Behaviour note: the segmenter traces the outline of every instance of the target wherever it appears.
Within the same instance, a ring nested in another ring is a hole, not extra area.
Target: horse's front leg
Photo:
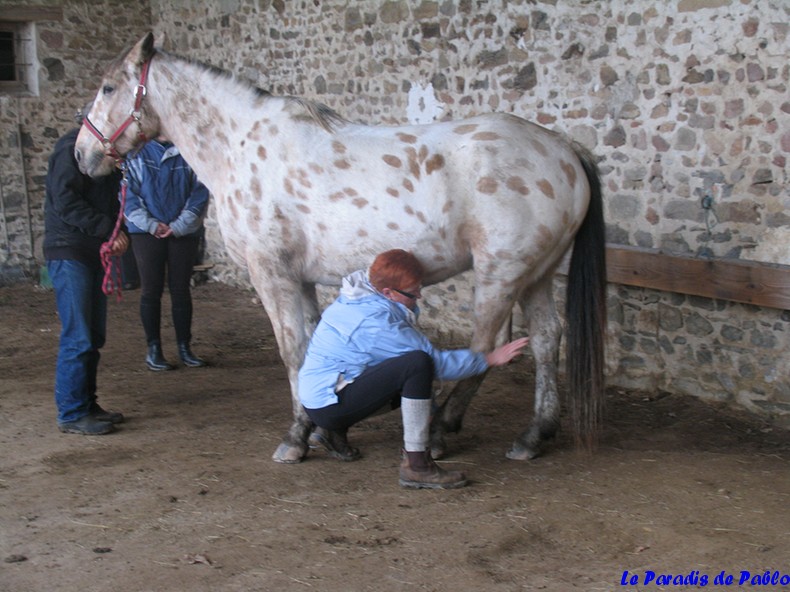
[[[278,273],[277,269],[260,262],[248,263],[250,277],[261,299],[272,325],[282,359],[286,367],[290,385],[292,404],[293,422],[271,458],[276,462],[289,464],[300,462],[308,452],[307,439],[312,427],[312,423],[300,403],[298,395],[298,375],[310,337],[317,323],[319,314],[315,286],[311,284],[303,284],[294,280],[290,273]]]
[[[477,393],[486,373],[484,373],[458,382],[440,407],[436,410],[432,421],[430,435],[430,444],[431,454],[434,459],[442,458],[446,452],[445,434],[456,433],[461,430],[463,418],[471,401]]]
[[[480,277],[476,277],[475,306],[475,325],[471,346],[471,350],[486,352],[491,351],[497,343],[503,343],[510,338],[510,326],[505,323],[511,311],[512,291],[497,287],[494,283],[482,281]],[[461,430],[463,418],[471,401],[478,391],[487,373],[488,372],[459,381],[434,415],[431,426],[430,437],[431,456],[435,459],[441,458],[446,452],[445,434],[456,433]]]
[[[557,374],[561,333],[561,326],[553,298],[553,280],[550,274],[538,284],[522,302],[522,307],[530,338],[530,343],[535,363],[535,388],[534,415],[530,426],[516,438],[506,457],[515,460],[526,460],[533,459],[541,453],[542,444],[555,436],[560,424],[560,405],[557,386]]]

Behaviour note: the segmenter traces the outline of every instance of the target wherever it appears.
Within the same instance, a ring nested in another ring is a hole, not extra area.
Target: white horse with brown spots
[[[567,359],[572,422],[578,442],[594,443],[603,397],[603,337],[605,329],[605,272],[603,215],[597,167],[589,154],[559,135],[511,115],[489,114],[461,121],[396,127],[372,127],[348,122],[325,106],[297,98],[272,96],[227,73],[156,49],[150,33],[110,66],[77,141],[76,156],[83,171],[93,176],[107,174],[120,158],[145,139],[163,134],[174,142],[216,199],[217,220],[231,258],[247,269],[272,324],[292,388],[294,422],[272,457],[279,462],[298,462],[305,456],[311,424],[297,398],[297,372],[319,315],[315,284],[338,285],[343,275],[368,266],[377,253],[396,247],[414,251],[427,270],[426,284],[438,282],[471,268],[475,272],[473,350],[492,350],[515,304],[523,306],[536,366],[535,404],[532,425],[517,437],[507,456],[519,460],[538,455],[542,440],[555,435],[561,415],[556,382],[561,325],[552,295],[553,274],[573,243],[567,294]],[[437,458],[445,449],[444,434],[460,430],[462,418],[483,377],[461,380],[436,414],[432,428],[432,451]],[[116,131],[106,139],[98,130]]]

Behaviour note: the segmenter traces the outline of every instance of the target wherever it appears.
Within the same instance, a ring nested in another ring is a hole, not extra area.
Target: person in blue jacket
[[[81,173],[74,155],[75,143],[80,128],[74,128],[58,140],[48,162],[44,211],[45,225],[43,249],[49,276],[54,289],[58,314],[62,325],[55,374],[54,396],[57,409],[57,422],[60,432],[90,435],[100,435],[112,432],[115,425],[124,422],[122,413],[104,410],[97,402],[97,376],[101,350],[106,340],[107,299],[102,288],[104,277],[100,249],[113,236],[120,209],[118,198],[121,177],[120,170],[95,180]],[[111,256],[120,256],[127,250],[130,240],[122,228],[109,247]],[[82,111],[78,111],[76,117],[78,125],[82,124]]]
[[[164,357],[161,341],[161,301],[166,276],[171,300],[171,309],[179,356],[186,367],[203,367],[207,363],[191,351],[191,330],[193,310],[190,282],[198,251],[209,193],[173,144],[159,138],[149,141],[128,163],[128,184],[125,208],[125,215],[141,284],[140,315],[147,342],[146,365],[152,371],[173,370],[173,366]]]
[[[410,252],[395,248],[378,255],[367,272],[362,269],[344,278],[339,297],[324,311],[309,344],[298,378],[298,391],[301,404],[316,427],[310,437],[311,446],[323,446],[333,457],[350,461],[359,458],[359,451],[349,445],[346,436],[348,428],[363,419],[384,410],[401,408],[404,434],[403,458],[400,469],[400,485],[411,488],[457,488],[467,484],[463,472],[443,470],[433,461],[429,448],[429,431],[432,408],[432,380],[459,380],[483,373],[490,367],[506,364],[519,354],[528,342],[528,338],[517,339],[488,353],[476,352],[468,349],[442,350],[435,347],[417,327],[418,307],[424,271],[418,259]]]

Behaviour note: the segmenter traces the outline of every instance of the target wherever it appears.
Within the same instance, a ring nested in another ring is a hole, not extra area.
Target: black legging
[[[423,399],[431,399],[434,368],[431,356],[423,351],[412,351],[368,368],[357,378],[337,393],[338,403],[319,409],[305,409],[311,420],[318,426],[331,430],[344,430],[375,413],[387,404],[393,409],[400,407],[400,398]]]
[[[190,283],[193,268],[199,245],[199,236],[194,234],[182,237],[157,238],[149,234],[131,234],[132,246],[139,271],[141,286],[140,315],[148,344],[160,341],[161,313],[161,301],[166,275],[172,306],[172,317],[178,343],[189,343],[191,339],[192,305]]]

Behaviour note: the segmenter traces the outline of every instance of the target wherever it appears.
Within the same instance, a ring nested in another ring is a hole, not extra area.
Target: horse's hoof
[[[430,444],[430,451],[432,459],[438,460],[444,457],[446,453],[446,447],[445,443],[443,439],[433,439]]]
[[[536,449],[529,448],[516,444],[514,444],[510,450],[506,453],[506,457],[511,460],[516,460],[520,461],[531,460],[539,456],[540,452]]]
[[[272,461],[283,464],[296,464],[302,461],[307,452],[306,446],[304,450],[303,450],[298,447],[290,445],[284,442],[282,442],[277,448],[275,452],[272,456]]]

